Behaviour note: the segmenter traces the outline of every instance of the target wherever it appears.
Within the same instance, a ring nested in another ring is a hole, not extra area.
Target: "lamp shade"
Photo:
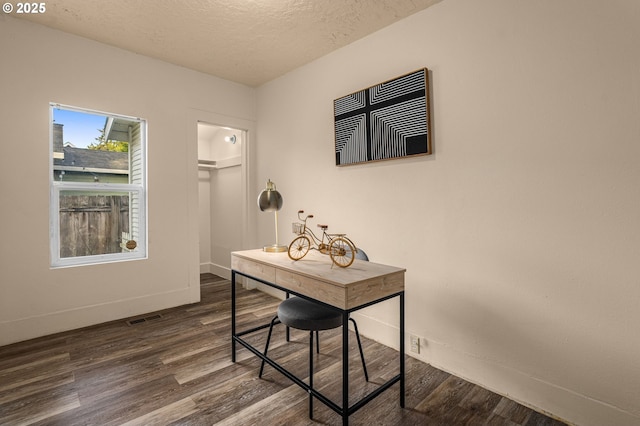
[[[271,212],[281,210],[283,203],[283,199],[280,193],[276,189],[275,184],[269,180],[267,181],[266,187],[260,194],[257,201],[259,207],[261,211]]]

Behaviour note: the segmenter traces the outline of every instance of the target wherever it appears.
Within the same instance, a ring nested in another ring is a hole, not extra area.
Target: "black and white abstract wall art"
[[[335,151],[336,165],[340,166],[375,161],[431,154],[431,132],[429,114],[429,93],[428,70],[424,68],[419,70],[340,98],[334,101],[335,142]]]

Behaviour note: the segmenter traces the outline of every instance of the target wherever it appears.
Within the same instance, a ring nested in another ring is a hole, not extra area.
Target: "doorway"
[[[240,250],[244,247],[245,219],[246,219],[244,198],[246,194],[244,187],[246,179],[243,158],[244,147],[247,137],[247,131],[240,129],[199,121],[197,125],[198,153],[198,224],[200,273],[210,273],[230,279],[230,259],[232,251]]]

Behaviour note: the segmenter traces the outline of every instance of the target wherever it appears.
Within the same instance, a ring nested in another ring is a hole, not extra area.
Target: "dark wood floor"
[[[202,276],[202,302],[147,315],[135,325],[129,325],[123,320],[0,347],[0,425],[11,425],[286,425],[341,424],[340,417],[320,403],[315,402],[314,421],[308,418],[308,398],[305,392],[267,365],[263,379],[258,378],[259,361],[245,349],[239,350],[236,364],[230,361],[230,282],[209,274]],[[350,425],[559,425],[564,424],[407,356],[406,408],[399,408],[397,384],[351,416]],[[398,373],[397,352],[366,338],[363,342],[371,383],[365,383],[354,338],[350,362],[351,391],[355,399]],[[315,386],[341,405],[341,334],[339,330],[321,332],[321,354],[317,357]],[[308,333],[292,332],[292,342],[285,342],[283,326],[274,331],[270,354],[293,373],[306,379],[308,372]],[[243,327],[263,323],[273,317],[278,300],[260,292],[243,290],[238,288],[238,321]],[[247,338],[258,347],[263,347],[266,331]]]

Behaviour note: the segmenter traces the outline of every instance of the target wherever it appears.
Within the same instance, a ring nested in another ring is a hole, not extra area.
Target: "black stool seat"
[[[321,304],[310,301],[300,297],[292,297],[281,302],[277,310],[277,316],[281,322],[287,326],[297,329],[314,331],[321,330],[327,330],[337,328],[342,325],[342,315],[340,311]]]

